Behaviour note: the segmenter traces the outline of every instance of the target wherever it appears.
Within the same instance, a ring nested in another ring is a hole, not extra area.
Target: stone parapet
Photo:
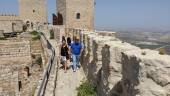
[[[159,52],[146,49],[141,49],[128,43],[122,41],[114,37],[114,32],[105,33],[103,32],[91,32],[73,29],[70,29],[64,33],[72,38],[75,36],[78,36],[84,44],[84,50],[81,57],[80,61],[81,63],[87,78],[90,81],[97,87],[98,92],[98,96],[169,96],[170,92],[170,80],[170,65],[169,67],[170,61],[169,62],[170,56],[166,55],[160,55]]]
[[[0,17],[1,18],[0,21],[0,30],[3,30],[5,34],[6,33],[19,32],[23,31],[23,24],[22,20],[16,20],[13,18],[12,17],[6,18],[4,20]],[[13,21],[13,19],[14,19],[14,20]]]
[[[130,51],[129,51],[122,53],[122,63],[123,89],[123,96],[137,96],[135,95],[144,96],[169,96],[170,94],[170,56],[166,55],[159,55],[157,51],[149,50],[141,50],[135,51],[137,50],[132,50]],[[146,54],[147,55],[142,54],[144,51]]]
[[[0,15],[0,21],[4,21],[2,20],[7,21],[20,20],[19,16],[13,15]]]

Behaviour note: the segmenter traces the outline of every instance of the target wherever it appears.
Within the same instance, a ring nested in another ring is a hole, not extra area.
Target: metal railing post
[[[51,68],[53,63],[55,54],[55,50],[49,42],[42,32],[38,32],[41,34],[39,34],[41,37],[42,40],[44,38],[46,42],[46,46],[48,50],[49,49],[51,53],[51,55],[46,68],[43,74],[43,76],[39,89],[38,87],[38,91],[37,96],[44,96],[45,92],[46,86],[48,82],[49,77],[51,72]]]

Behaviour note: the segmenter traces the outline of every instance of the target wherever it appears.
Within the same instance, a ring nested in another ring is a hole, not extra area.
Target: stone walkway
[[[47,86],[47,90],[48,90],[45,95],[46,96],[54,96],[52,95],[53,91],[54,86],[55,88],[55,96],[77,96],[77,93],[76,88],[79,87],[82,82],[85,78],[85,75],[82,68],[79,69],[75,72],[73,72],[73,70],[71,68],[67,70],[67,73],[65,73],[63,69],[60,68],[61,66],[61,64],[59,64],[57,74],[57,80],[55,81],[56,87],[54,84],[53,80],[55,80],[55,76],[54,76],[55,74],[50,76],[49,82]],[[57,55],[59,54],[58,52],[58,48],[59,46],[55,40],[50,40],[49,37],[50,37],[49,34],[45,33],[45,34],[47,37],[49,41],[52,45],[54,48],[55,46],[56,53],[56,58],[58,57]],[[53,74],[53,72],[51,73]]]
[[[56,91],[55,96],[77,96],[76,88],[79,87],[82,82],[85,78],[85,76],[83,72],[83,69],[81,68],[79,69],[75,72],[74,73],[72,69],[69,69],[66,74],[63,69],[59,69],[56,84],[57,84],[56,87]]]

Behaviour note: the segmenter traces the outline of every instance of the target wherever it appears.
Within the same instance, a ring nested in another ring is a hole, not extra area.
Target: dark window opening
[[[26,21],[26,26],[29,27],[30,27],[30,22],[28,21]]]
[[[80,19],[80,13],[77,13],[76,15],[76,19]]]
[[[33,10],[33,14],[35,11],[36,10]]]

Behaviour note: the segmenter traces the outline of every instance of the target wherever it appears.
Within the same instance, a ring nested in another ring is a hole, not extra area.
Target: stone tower
[[[73,28],[84,29],[93,30],[94,24],[94,0],[57,0],[57,9],[58,21],[58,25],[65,25],[67,29],[68,28]]]
[[[29,22],[27,21],[34,23],[40,23],[42,24],[47,23],[47,19],[46,4],[46,0],[18,0],[19,2],[19,13],[20,19],[24,21],[25,22]]]

